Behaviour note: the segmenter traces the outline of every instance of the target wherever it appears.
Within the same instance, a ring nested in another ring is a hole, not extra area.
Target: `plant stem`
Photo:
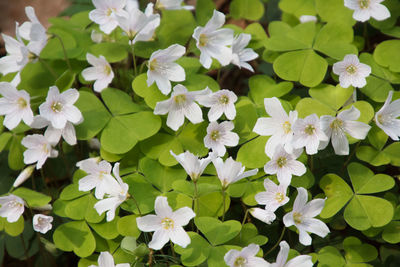
[[[242,227],[246,221],[249,211],[247,208],[242,222]]]
[[[218,69],[217,76],[217,83],[219,83],[220,77],[221,69],[222,68]]]
[[[171,240],[170,241],[170,245],[173,257],[175,258],[176,256],[174,248],[174,246]]]
[[[56,73],[44,60],[39,57],[39,63],[40,61],[50,73],[56,81],[58,79],[58,75]]]
[[[134,72],[136,78],[137,75],[137,66],[136,59],[133,47],[132,49],[132,56],[134,67]]]
[[[356,145],[354,149],[347,159],[345,163],[344,163],[342,167],[341,172],[343,172],[347,166],[350,162],[350,161],[356,152],[357,149],[361,143],[361,141],[359,141]]]
[[[308,155],[308,164],[311,172],[315,171],[314,170],[314,166],[313,155]]]
[[[278,240],[273,247],[264,254],[264,257],[274,250],[279,244],[283,238],[285,231],[286,227],[284,226],[280,236]]]
[[[62,48],[64,55],[65,60],[67,64],[69,70],[72,72],[72,68],[68,57],[67,54],[65,47],[61,38],[61,37],[56,34],[53,33],[54,38],[55,37],[59,40],[62,47]]]
[[[194,190],[193,205],[193,209],[197,215],[198,213],[199,204],[198,201],[198,193],[197,180],[192,181],[194,182]]]
[[[133,195],[130,195],[130,196],[133,200],[134,201],[137,208],[140,216],[142,216],[142,214],[137,201]]]
[[[222,188],[223,204],[223,213],[222,220],[223,222],[225,218],[226,202],[226,196],[225,198],[226,192],[226,188],[224,187]]]

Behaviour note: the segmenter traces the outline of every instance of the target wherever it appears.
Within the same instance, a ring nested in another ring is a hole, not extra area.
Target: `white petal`
[[[175,131],[177,130],[183,125],[185,117],[184,113],[180,110],[174,111],[176,110],[171,110],[168,114],[166,125],[168,126]]]
[[[295,257],[290,260],[286,263],[285,267],[311,267],[314,265],[312,261],[312,257],[307,255],[302,255]]]
[[[312,238],[311,237],[306,231],[302,230],[299,229],[299,239],[300,243],[306,246],[307,246],[311,245],[312,241]]]
[[[155,210],[156,214],[160,217],[171,217],[173,213],[171,208],[169,205],[166,197],[158,196],[155,201]]]
[[[349,153],[349,144],[346,135],[340,130],[336,130],[338,131],[333,131],[332,134],[331,138],[333,147],[336,154],[339,155],[348,155]]]
[[[144,232],[151,232],[156,231],[161,229],[161,219],[159,216],[155,215],[147,215],[145,216],[136,218],[137,226],[139,229],[140,230]]]
[[[196,124],[202,122],[203,120],[201,108],[194,102],[191,103],[185,107],[183,111],[185,116],[194,124]]]
[[[302,226],[304,230],[308,232],[313,233],[321,237],[325,237],[330,231],[326,224],[324,223],[320,220],[313,218],[307,218],[302,222]]]
[[[184,230],[182,227],[176,226],[171,230],[170,235],[169,233],[172,242],[184,248],[188,246],[191,242],[191,240],[189,236]]]
[[[370,13],[373,18],[379,21],[385,20],[385,19],[389,18],[391,14],[387,7],[381,4],[371,4],[370,9]]]
[[[190,220],[196,216],[196,215],[191,208],[187,207],[183,207],[173,212],[172,219],[174,220],[175,224],[175,225],[184,226],[188,224]]]
[[[153,235],[151,242],[148,244],[149,248],[151,248],[155,250],[160,250],[169,240],[169,236],[167,231],[160,229],[162,230],[157,230]]]
[[[295,200],[293,207],[293,211],[297,212],[301,212],[305,206],[307,202],[308,198],[307,190],[302,187],[298,187],[300,188],[297,188],[298,194]]]

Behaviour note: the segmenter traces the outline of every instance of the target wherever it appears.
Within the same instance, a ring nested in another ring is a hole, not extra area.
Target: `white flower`
[[[286,241],[282,241],[279,245],[280,245],[280,250],[278,254],[277,259],[275,263],[272,263],[270,267],[311,267],[313,266],[312,257],[308,255],[300,255],[293,258],[288,261],[287,260],[290,248],[287,242]]]
[[[226,152],[226,146],[233,147],[237,145],[239,141],[239,137],[236,133],[232,132],[234,125],[231,121],[225,121],[220,123],[213,121],[215,122],[211,122],[207,128],[207,134],[204,138],[204,143],[205,147],[212,149],[212,151],[216,152],[218,156],[223,156]]]
[[[400,99],[394,100],[396,101],[391,102],[393,94],[393,91],[390,91],[386,100],[384,104],[381,108],[375,115],[375,121],[378,127],[379,127],[389,136],[394,140],[397,141],[399,140],[400,132],[400,120],[396,118],[400,116]]]
[[[4,75],[11,73],[18,72],[16,77],[16,81],[13,83],[15,86],[19,84],[20,76],[19,78],[19,73],[25,66],[29,61],[30,54],[28,49],[20,38],[17,27],[17,40],[7,35],[2,34],[3,39],[5,43],[5,48],[8,54],[8,55],[0,58],[0,72]]]
[[[276,218],[276,215],[271,211],[267,209],[256,208],[253,208],[249,209],[249,211],[252,216],[263,222],[267,224],[271,224]]]
[[[260,135],[265,136],[271,136],[266,143],[265,152],[270,159],[274,154],[276,146],[280,144],[282,145],[288,153],[292,153],[293,150],[292,145],[293,133],[292,126],[297,119],[298,115],[297,111],[290,111],[288,116],[277,97],[271,98],[265,98],[264,103],[267,114],[271,116],[267,118],[258,118],[258,119],[254,127],[253,131]]]
[[[235,249],[232,249],[227,252],[224,257],[225,262],[228,266],[233,267],[265,267],[269,266],[269,263],[262,258],[260,257],[256,257],[256,254],[259,252],[260,248],[257,244],[251,244],[239,251]]]
[[[98,58],[91,54],[87,52],[86,57],[87,61],[94,67],[89,67],[83,70],[82,73],[83,78],[88,81],[95,81],[94,86],[94,90],[99,93],[105,89],[110,84],[114,77],[114,73],[110,65],[105,58],[101,54]]]
[[[194,30],[193,37],[196,41],[196,47],[201,51],[200,60],[201,64],[207,69],[209,69],[212,62],[212,57],[218,60],[222,66],[226,66],[231,62],[232,58],[232,48],[227,46],[232,45],[233,41],[233,36],[234,32],[230,29],[220,29],[225,22],[225,15],[222,13],[214,10],[213,16],[207,23],[204,27],[198,27]]]
[[[258,171],[258,169],[254,169],[249,171],[244,172],[245,168],[244,165],[242,168],[242,163],[236,161],[231,158],[233,157],[229,157],[224,163],[222,158],[217,158],[212,161],[216,169],[218,178],[221,182],[223,188],[227,188],[230,184],[234,183],[244,178],[256,175]]]
[[[81,170],[85,171],[88,175],[84,177],[79,180],[79,191],[89,191],[95,188],[95,197],[98,199],[103,199],[104,196],[115,183],[115,179],[111,175],[111,171],[112,167],[111,164],[104,160],[99,162],[94,158],[91,158],[78,162],[77,165]]]
[[[202,174],[205,169],[208,165],[216,156],[213,152],[209,153],[208,157],[200,159],[189,151],[187,151],[178,155],[175,154],[171,151],[170,150],[171,155],[180,163],[192,180],[196,182],[197,180]]]
[[[26,125],[30,125],[33,120],[33,113],[30,106],[30,97],[28,93],[24,90],[17,90],[12,84],[5,82],[0,82],[0,94],[4,97],[0,99],[0,115],[6,115],[3,123],[5,127],[11,130],[18,126],[22,119]]]
[[[72,123],[68,122],[66,124],[64,128],[60,129],[54,128],[51,123],[50,121],[39,115],[38,115],[36,116],[35,116],[33,121],[31,125],[30,126],[35,129],[39,129],[47,127],[46,131],[45,131],[44,135],[49,142],[53,144],[57,144],[61,138],[62,137],[70,146],[76,145],[77,142],[75,129]]]
[[[143,217],[139,217],[136,219],[139,230],[146,232],[154,232],[151,242],[147,245],[152,249],[159,250],[170,240],[174,243],[184,248],[188,246],[191,241],[189,235],[184,231],[183,226],[187,225],[191,219],[195,217],[195,214],[192,209],[188,207],[183,207],[173,212],[169,205],[166,197],[158,196],[155,201],[155,211],[156,215],[147,215]]]
[[[313,22],[317,22],[317,17],[312,15],[301,15],[299,19],[300,23]]]
[[[129,44],[133,45],[138,41],[149,41],[153,36],[156,29],[160,24],[160,14],[153,14],[153,4],[149,3],[144,13],[134,6],[134,5],[127,7],[127,11],[125,14],[117,16],[118,24],[121,29],[125,32],[129,39]]]
[[[25,8],[25,12],[29,20],[29,21],[25,22],[20,26],[18,30],[21,37],[29,41],[27,47],[29,51],[39,57],[41,50],[46,46],[47,42],[47,35],[45,27],[41,24],[36,15],[33,7],[27,6]]]
[[[326,142],[330,140],[326,135],[321,129],[320,124],[320,120],[316,114],[312,114],[303,119],[300,118],[296,120],[292,127],[294,134],[293,141],[292,143],[293,147],[297,149],[305,147],[306,149],[306,153],[310,155],[318,153],[318,148],[321,140]]]
[[[18,176],[15,181],[13,185],[14,188],[18,187],[20,185],[28,179],[32,174],[34,170],[35,166],[36,165],[31,165],[27,167],[26,167]]]
[[[193,91],[189,92],[185,86],[179,84],[174,86],[172,94],[170,98],[166,100],[158,102],[154,110],[154,114],[159,115],[164,115],[168,113],[166,125],[175,131],[181,126],[183,125],[185,117],[189,119],[194,125],[203,121],[201,109],[198,104],[194,102],[197,96],[207,94],[211,91],[207,88],[203,90],[197,91]]]
[[[23,213],[24,211],[24,200],[19,197],[12,194],[6,196],[0,197],[0,217],[7,218],[7,221],[11,223],[18,221],[18,220]]]
[[[301,187],[297,188],[298,194],[294,202],[293,209],[292,211],[288,213],[283,217],[283,221],[286,227],[291,227],[289,226],[295,225],[299,232],[299,239],[300,243],[306,246],[311,245],[312,241],[311,237],[308,233],[313,233],[321,237],[325,237],[330,231],[326,224],[320,220],[313,218],[320,214],[323,208],[325,203],[325,199],[315,199],[307,203],[308,196],[307,194],[307,190]]]
[[[346,133],[353,137],[357,139],[365,139],[371,127],[371,126],[362,122],[356,121],[360,116],[360,111],[353,106],[351,108],[340,112],[337,117],[333,117],[328,115],[321,116],[321,128],[329,138],[331,138],[333,147],[337,155],[349,155],[349,144],[346,135]],[[325,148],[329,142],[321,142],[320,149]]]
[[[272,158],[269,162],[268,161],[264,167],[265,173],[270,174],[276,174],[279,182],[283,185],[286,186],[290,185],[292,177],[292,175],[301,176],[306,173],[306,168],[302,162],[296,160],[300,155],[302,150],[295,151],[291,154],[286,152],[282,145],[278,145]]]
[[[57,86],[53,86],[49,89],[46,101],[39,106],[39,111],[41,116],[48,120],[54,128],[61,129],[65,128],[66,124],[68,121],[74,124],[82,123],[83,119],[82,115],[79,109],[73,105],[77,101],[79,97],[79,92],[75,89],[69,89],[65,91],[60,94],[59,90]]]
[[[387,7],[381,4],[379,4],[385,0],[344,0],[344,6],[354,11],[353,18],[358,21],[364,22],[370,19],[371,17],[379,21],[385,20],[390,17],[390,12]]]
[[[333,72],[337,75],[339,75],[340,86],[347,89],[350,85],[356,87],[361,88],[366,85],[366,79],[371,73],[371,67],[367,65],[360,62],[357,56],[358,55],[350,54],[346,55],[342,61],[334,63],[333,66]]]
[[[237,96],[232,91],[225,89],[203,96],[199,96],[197,99],[200,104],[207,107],[211,107],[208,113],[208,117],[210,121],[215,121],[219,119],[224,113],[228,120],[233,120],[236,116],[236,109],[234,104],[237,100]]]
[[[151,86],[155,81],[160,91],[165,95],[168,95],[171,90],[171,85],[170,81],[180,82],[185,80],[185,70],[178,64],[174,62],[185,54],[186,48],[178,44],[174,44],[165,49],[159,50],[153,52],[148,62],[147,81],[147,85]]]
[[[94,265],[90,265],[89,267],[128,267],[132,266],[128,263],[124,263],[118,264],[115,265],[113,257],[109,252],[105,251],[103,252],[101,252],[99,257],[98,258],[98,266]]]
[[[157,0],[156,4],[156,8],[158,9],[175,10],[184,9],[189,10],[193,10],[194,8],[193,6],[187,5],[182,5],[183,0]]]
[[[251,35],[242,33],[236,36],[233,41],[232,48],[232,63],[240,68],[244,68],[250,70],[248,71],[254,72],[254,70],[252,66],[248,63],[247,62],[255,59],[259,56],[258,55],[254,50],[250,48],[246,48],[246,47],[249,43],[251,39]]]
[[[109,34],[119,25],[117,21],[116,16],[127,15],[126,11],[123,9],[126,4],[126,0],[111,0],[113,1],[105,0],[92,0],[93,3],[96,9],[91,11],[89,14],[89,18],[95,23],[99,24],[100,28],[104,33]]]
[[[52,216],[48,216],[41,214],[35,214],[32,221],[33,223],[33,229],[37,232],[44,234],[50,230],[52,229],[52,224],[53,218]]]
[[[289,200],[290,199],[286,196],[287,186],[288,185],[283,184],[277,185],[269,179],[265,179],[264,182],[264,186],[266,190],[266,191],[258,193],[255,195],[255,199],[259,205],[265,205],[265,209],[274,212],[281,206],[285,205]]]
[[[115,216],[115,212],[118,206],[122,204],[129,196],[128,192],[129,186],[123,182],[119,175],[119,167],[120,163],[115,163],[113,170],[113,173],[116,180],[107,181],[109,186],[106,190],[107,198],[99,201],[94,205],[94,207],[98,213],[100,215],[106,211],[107,211],[106,221],[112,221]]]
[[[24,164],[31,164],[37,162],[36,169],[40,169],[46,161],[48,157],[53,158],[58,157],[58,151],[52,148],[52,144],[42,135],[35,134],[26,136],[22,139],[21,144],[28,149],[23,153],[24,159]]]

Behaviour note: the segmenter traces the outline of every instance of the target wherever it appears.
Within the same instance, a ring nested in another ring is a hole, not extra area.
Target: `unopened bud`
[[[14,188],[18,187],[20,185],[28,179],[32,174],[35,167],[35,165],[31,165],[31,166],[26,167],[18,176],[15,181],[13,185]]]

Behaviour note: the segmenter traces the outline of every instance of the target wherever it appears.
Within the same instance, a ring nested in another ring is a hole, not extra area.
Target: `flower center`
[[[164,229],[169,230],[167,229],[172,229],[174,226],[174,221],[171,219],[167,217],[166,216],[163,220],[162,218],[161,224]]]
[[[302,222],[302,214],[297,212],[294,212],[293,215],[293,219],[296,225],[297,224],[301,224]]]
[[[107,76],[110,75],[110,74],[112,71],[111,67],[109,65],[105,65],[104,68],[104,72]]]
[[[334,119],[330,125],[330,129],[331,128],[334,130],[338,130],[342,128],[343,126],[343,121],[337,118],[335,119]]]
[[[355,74],[357,70],[356,66],[355,66],[352,64],[346,67],[346,72],[351,75]]]
[[[108,8],[106,12],[106,16],[108,17],[112,15],[113,11],[113,9],[112,8]]]
[[[57,101],[56,101],[51,105],[51,109],[55,112],[57,113],[61,112],[63,107],[61,103]]]
[[[220,137],[220,134],[218,130],[215,130],[211,132],[210,136],[213,141],[217,141]]]
[[[8,206],[11,208],[15,208],[22,207],[22,204],[19,202],[13,200],[9,202],[8,201]]]
[[[287,161],[286,157],[279,157],[276,162],[279,168],[281,168],[285,166],[287,162]]]
[[[315,130],[315,129],[314,125],[310,124],[306,126],[304,132],[305,130],[305,133],[309,135],[313,135]]]
[[[224,104],[228,104],[229,102],[229,97],[227,95],[223,95],[219,97],[219,103]]]
[[[28,55],[28,61],[32,61],[36,59],[37,57],[37,55],[33,54],[35,53],[29,52]]]
[[[281,193],[279,192],[277,193],[276,194],[275,199],[276,199],[278,203],[280,203],[284,200],[285,196]]]
[[[20,109],[22,109],[26,108],[28,104],[27,103],[27,102],[24,98],[20,97],[17,101],[17,103]]]
[[[244,267],[246,265],[247,261],[244,257],[239,256],[239,257],[236,258],[234,264],[235,267]]]
[[[285,134],[287,134],[291,132],[291,125],[289,121],[285,121],[282,126]]]
[[[155,7],[157,9],[163,9],[166,7],[162,4],[164,3],[162,3],[158,0],[157,1]]]
[[[48,145],[47,144],[43,144],[42,149],[45,154],[48,154],[49,152]]]
[[[157,61],[158,60],[154,59],[153,60],[149,62],[149,66],[148,66],[150,70],[150,71],[154,71],[157,67],[158,66]]]
[[[366,9],[368,8],[370,4],[370,0],[359,0],[359,7],[362,9]]]
[[[199,39],[199,44],[201,47],[206,46],[208,41],[208,36],[207,38],[206,34],[200,34]]]
[[[186,96],[185,94],[182,94],[174,96],[174,99],[175,103],[180,104],[184,103],[186,100]]]

